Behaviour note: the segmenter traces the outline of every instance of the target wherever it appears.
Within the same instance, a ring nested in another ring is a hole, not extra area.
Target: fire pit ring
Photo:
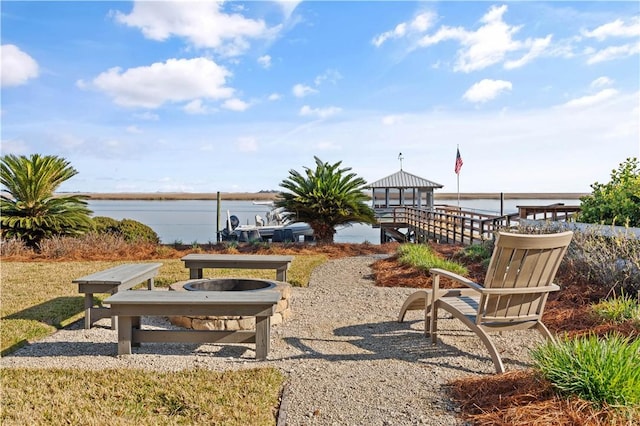
[[[243,292],[248,291],[256,291],[274,289],[277,285],[271,281],[256,279],[230,278],[219,278],[217,279],[209,279],[191,280],[184,284],[183,289],[190,291],[239,291]]]
[[[278,291],[282,297],[275,307],[275,312],[271,317],[271,325],[279,324],[288,319],[292,314],[290,300],[292,292],[290,284],[278,281],[249,278],[205,278],[203,279],[194,279],[175,283],[169,286],[169,291],[210,291],[214,292],[225,291],[230,291],[242,293],[261,291]],[[170,316],[169,320],[173,325],[196,330],[251,330],[255,328],[255,318],[242,316]]]

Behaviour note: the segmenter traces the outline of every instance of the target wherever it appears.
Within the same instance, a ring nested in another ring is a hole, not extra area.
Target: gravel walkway
[[[423,335],[423,325],[419,311],[409,312],[407,322],[401,324],[396,321],[402,302],[413,290],[409,288],[380,288],[374,286],[370,266],[376,257],[350,257],[331,261],[314,270],[309,288],[293,288],[293,317],[283,324],[272,327],[272,342],[268,361],[254,361],[252,345],[143,344],[130,356],[117,356],[117,333],[109,328],[108,320],[101,320],[92,330],[83,330],[82,321],[0,359],[1,368],[24,366],[40,368],[59,367],[90,369],[119,368],[140,368],[156,370],[176,370],[195,367],[222,370],[271,366],[279,368],[288,375],[282,416],[288,425],[459,425],[454,408],[442,387],[453,378],[494,373],[494,368],[488,353],[478,338],[453,319],[440,319],[441,340],[435,347]],[[496,335],[495,340],[508,370],[527,367],[530,361],[528,349],[541,340],[534,331],[525,331]],[[144,318],[143,327],[171,328],[170,323],[158,318]]]

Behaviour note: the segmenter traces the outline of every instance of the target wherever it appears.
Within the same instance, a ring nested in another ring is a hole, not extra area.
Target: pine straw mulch
[[[570,425],[591,425],[634,424],[627,420],[617,418],[614,410],[604,408],[600,410],[589,402],[576,398],[567,399],[557,395],[549,382],[538,376],[534,370],[522,370],[488,376],[463,378],[449,383],[447,387],[453,399],[460,406],[463,418],[474,425],[549,425],[559,426]],[[545,310],[544,323],[554,332],[572,337],[592,333],[602,336],[614,332],[627,336],[640,337],[640,328],[630,322],[620,324],[604,323],[592,313],[591,304],[596,303],[607,295],[606,289],[581,280],[569,270],[560,270],[556,280],[562,284],[562,290],[551,294]],[[374,262],[373,268],[377,285],[391,287],[400,286],[404,287],[431,288],[432,280],[428,273],[399,263],[396,256]],[[469,269],[468,277],[481,283],[484,277],[484,269],[481,264],[465,262],[455,257],[461,246],[441,244],[431,244],[432,248],[446,259],[455,259]],[[446,289],[454,284],[446,279],[441,279],[441,286]]]

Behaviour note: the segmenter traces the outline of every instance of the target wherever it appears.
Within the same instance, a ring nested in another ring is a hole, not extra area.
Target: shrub
[[[593,310],[598,316],[607,321],[611,321],[617,323],[633,320],[640,321],[640,301],[623,293],[621,295],[601,302],[593,306]]]
[[[119,222],[117,229],[117,233],[123,237],[127,242],[147,242],[157,244],[161,241],[154,230],[148,226],[140,222],[130,219],[124,219]]]
[[[33,254],[33,250],[27,246],[27,245],[23,240],[16,238],[12,238],[8,239],[2,238],[0,241],[0,255],[4,257],[15,257],[30,256]]]
[[[610,183],[602,184],[596,182],[590,186],[593,190],[592,194],[581,198],[581,210],[576,220],[588,223],[615,224],[636,227],[640,227],[640,167],[636,158],[628,158],[625,162],[621,163],[618,170],[612,170]]]
[[[612,235],[605,235],[597,230],[576,231],[567,252],[567,266],[572,269],[575,274],[595,284],[609,287],[611,292],[635,294],[640,290],[640,239],[631,233],[619,233]]]
[[[605,404],[616,407],[626,407],[632,410],[640,406],[640,339],[632,340],[615,335],[600,340],[597,336],[590,335],[562,341],[557,343],[549,342],[534,349],[532,353],[536,367],[541,373],[563,395],[574,395],[597,404],[601,406]]]
[[[119,226],[119,221],[115,219],[108,217],[98,216],[91,219],[93,223],[95,232],[99,234],[109,233],[113,233],[117,232],[118,224]]]
[[[487,267],[488,268],[493,251],[494,241],[492,240],[488,240],[478,244],[473,244],[465,247],[456,253],[455,257],[463,261],[476,262],[480,262],[486,271]]]
[[[421,244],[401,244],[397,250],[399,263],[409,265],[425,271],[427,271],[432,268],[438,268],[447,270],[460,275],[467,275],[468,271],[466,267],[455,262],[440,258],[429,246]]]

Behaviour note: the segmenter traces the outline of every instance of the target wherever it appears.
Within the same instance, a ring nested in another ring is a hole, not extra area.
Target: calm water
[[[211,200],[89,200],[89,208],[94,212],[93,216],[105,216],[120,220],[126,218],[141,222],[151,227],[159,236],[162,242],[166,244],[181,242],[185,244],[216,242],[217,201]],[[249,201],[221,201],[221,223],[220,228],[224,228],[227,214],[236,215],[242,224],[252,224],[256,214],[265,217],[269,207],[264,205],[255,205]],[[367,241],[375,244],[379,243],[379,229],[374,229],[367,225],[354,225],[352,226],[339,228],[335,237],[336,242],[360,243]],[[579,200],[574,199],[562,200],[529,200],[515,199],[504,201],[504,213],[517,212],[516,205],[546,205],[556,203],[563,203],[567,205],[579,205]],[[461,207],[488,213],[498,213],[500,209],[500,200],[484,199],[462,200]],[[445,203],[456,205],[458,201],[452,200]]]

